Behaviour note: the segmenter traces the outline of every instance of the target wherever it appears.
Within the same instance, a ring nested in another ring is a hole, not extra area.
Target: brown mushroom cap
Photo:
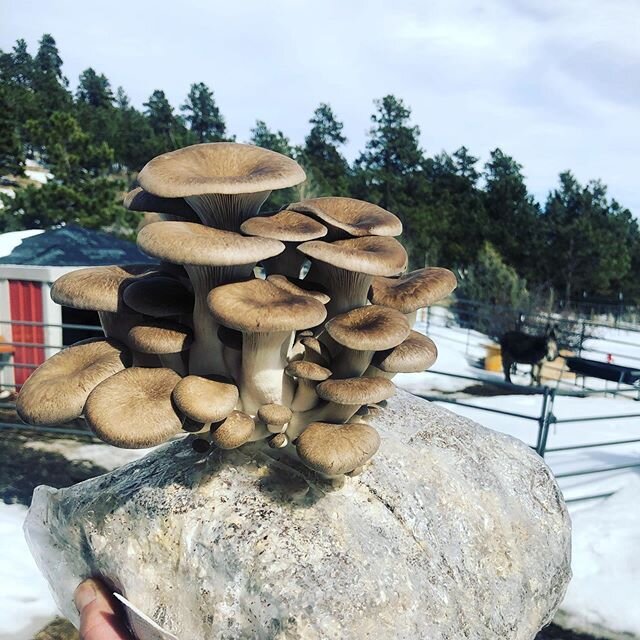
[[[216,229],[199,224],[186,222],[164,221],[145,226],[138,234],[137,244],[147,254],[172,263],[208,266],[231,266],[251,264],[279,254],[285,249],[284,245],[279,241],[265,238],[247,237],[234,232]]]
[[[297,249],[311,259],[330,264],[338,268],[375,276],[386,276],[395,275],[403,271],[406,267],[408,258],[406,252],[400,243],[393,238],[387,237],[366,236],[358,238],[337,241],[331,243],[317,240],[300,244]]]
[[[289,363],[285,369],[285,373],[290,376],[305,380],[316,381],[323,381],[327,379],[331,376],[332,372],[328,369],[316,363],[304,360],[298,360]]]
[[[405,316],[400,312],[390,308],[376,305],[371,305],[354,309],[346,313],[336,316],[326,323],[325,329],[336,342],[350,349],[362,351],[377,351],[394,347],[406,339],[410,332],[410,326]]]
[[[331,226],[339,228],[353,236],[399,236],[402,232],[402,224],[399,218],[385,209],[365,201],[344,197],[321,197],[290,204],[287,209],[293,211],[311,214],[319,218]]]
[[[89,394],[98,384],[130,365],[130,355],[124,346],[115,341],[106,339],[90,339],[65,348],[50,358],[31,374],[19,392],[16,404],[17,413],[24,422],[35,425],[60,424],[80,417]]]
[[[317,385],[316,392],[319,397],[328,401],[344,405],[360,405],[379,402],[390,398],[395,393],[395,386],[391,381],[385,378],[347,378],[343,379],[329,379]]]
[[[137,187],[126,194],[122,204],[129,210],[140,212],[150,212],[160,214],[165,214],[182,218],[186,220],[195,222],[199,220],[195,212],[183,198],[163,198],[152,194],[139,187]]]
[[[435,343],[429,338],[415,331],[411,331],[409,336],[400,344],[392,349],[376,353],[373,358],[372,363],[376,368],[389,373],[396,373],[401,372],[406,373],[421,372],[432,366],[436,361],[438,352]]]
[[[331,356],[326,346],[320,342],[317,338],[311,337],[304,337],[299,340],[305,349],[304,360],[324,365],[329,364],[331,360]]]
[[[193,145],[163,154],[154,158],[144,166],[138,175],[138,181],[143,188],[153,194],[167,198],[193,196],[208,194],[233,194],[254,193],[290,187],[303,182],[306,176],[304,172],[297,162],[279,153],[251,145],[224,142]]]
[[[307,295],[314,298],[323,304],[327,304],[330,300],[330,296],[327,294],[322,285],[305,280],[292,277],[288,278],[282,275],[276,274],[267,276],[267,281],[291,293],[298,295]]]
[[[74,308],[110,312],[116,312],[121,310],[123,292],[126,287],[133,282],[135,278],[158,271],[158,266],[146,264],[134,265],[89,267],[75,270],[65,274],[56,280],[51,287],[51,298],[56,303]]]
[[[274,239],[286,242],[301,242],[319,238],[327,235],[327,228],[314,219],[296,212],[284,210],[271,216],[260,216],[249,219],[242,223],[240,230],[247,235]]]
[[[193,294],[184,287],[177,279],[159,275],[138,279],[127,286],[123,294],[123,299],[127,306],[137,312],[154,317],[162,317],[186,314],[193,312],[194,299]]]
[[[268,425],[273,425],[282,427],[290,421],[293,415],[291,410],[286,406],[278,404],[266,404],[268,405],[263,405],[258,409],[257,416],[263,422]]]
[[[351,423],[342,425],[320,422],[315,422],[310,424],[298,438],[296,442],[297,453],[304,464],[317,472],[330,476],[337,476],[350,472],[366,463],[378,450],[380,443],[380,438],[376,430],[364,423]]]
[[[214,445],[221,449],[234,449],[248,442],[252,436],[255,428],[254,420],[247,414],[240,411],[233,411],[220,425],[212,425],[211,430],[211,440]]]
[[[88,396],[84,413],[88,424],[100,439],[115,446],[125,448],[143,448],[158,445],[180,432],[182,428],[180,417],[175,413],[171,400],[171,392],[180,379],[179,375],[170,369],[132,367],[119,372],[98,385]]]
[[[390,307],[396,309],[406,314],[412,313],[418,309],[431,305],[449,295],[457,286],[456,276],[448,269],[437,267],[429,267],[407,273],[395,279],[389,278],[375,278],[372,283],[370,293],[370,299],[373,303]]]
[[[127,337],[128,345],[137,352],[157,355],[179,353],[189,349],[193,339],[193,331],[188,326],[167,320],[148,320],[132,327],[129,331]]]
[[[201,423],[219,422],[231,414],[235,408],[239,398],[238,389],[234,384],[220,380],[210,379],[194,375],[189,375],[179,381],[173,390],[172,395],[173,402],[179,411],[191,420]]]
[[[210,292],[207,299],[209,309],[218,322],[230,328],[251,333],[285,332],[317,326],[326,319],[326,310],[323,304],[308,295],[302,296],[292,294],[264,280],[258,279],[218,286]]]

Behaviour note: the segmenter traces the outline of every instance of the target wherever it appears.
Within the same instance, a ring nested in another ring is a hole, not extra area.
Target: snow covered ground
[[[559,483],[567,499],[613,492],[610,498],[570,503],[573,525],[573,579],[562,607],[564,615],[578,626],[598,625],[612,631],[640,635],[640,512],[638,497],[640,493],[640,471],[639,467],[559,479]],[[0,626],[0,640],[31,640],[36,629],[54,616],[56,610],[46,586],[28,552],[21,529],[26,510],[22,505],[0,505]],[[533,416],[539,416],[542,400],[539,395],[474,396],[462,391],[478,382],[428,372],[398,375],[394,380],[399,386],[414,392],[430,395],[444,394],[474,406],[468,407],[447,403],[442,405],[487,426],[534,444],[537,436],[536,421],[483,411],[481,407],[498,409]],[[432,370],[458,375],[501,380],[503,376],[482,371],[470,364],[485,355],[484,345],[491,342],[485,335],[451,326],[446,310],[437,308],[431,312],[435,322],[427,332],[438,344],[439,358]],[[610,441],[640,439],[640,417],[620,417],[594,422],[561,423],[551,427],[547,449]],[[640,463],[640,443],[632,443],[547,453],[546,460],[556,474],[629,464]],[[600,395],[585,398],[565,396],[556,397],[553,411],[558,419],[585,417],[640,414],[640,401]],[[89,445],[62,441],[53,445],[69,459],[86,459],[110,469],[137,456],[140,452],[121,452],[105,445]],[[640,333],[599,329],[599,340],[592,339],[589,346],[600,351],[628,354],[628,362],[616,355],[616,363],[638,365],[632,356],[640,356]],[[528,384],[528,373],[523,370],[513,381]],[[585,353],[585,357],[604,361],[607,354]],[[601,381],[587,379],[587,387],[603,388]],[[44,445],[34,441],[29,446],[36,448]],[[618,343],[635,341],[637,346]]]

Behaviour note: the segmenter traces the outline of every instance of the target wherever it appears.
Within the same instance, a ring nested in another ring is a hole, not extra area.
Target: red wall
[[[44,330],[42,325],[18,324],[11,324],[12,343],[27,343],[34,346],[28,346],[14,345],[14,364],[19,365],[14,367],[15,381],[16,386],[23,384],[35,367],[33,365],[40,365],[45,359],[44,347],[37,345],[44,345]],[[43,323],[43,308],[41,283],[30,281],[9,281],[10,307],[11,318],[12,322],[22,322]]]

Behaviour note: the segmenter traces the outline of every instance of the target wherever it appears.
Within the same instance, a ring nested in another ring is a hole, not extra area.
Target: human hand
[[[81,583],[74,593],[74,600],[80,615],[80,635],[83,640],[131,640],[131,636],[126,630],[124,621],[120,614],[112,596],[100,583],[93,579],[88,579]]]

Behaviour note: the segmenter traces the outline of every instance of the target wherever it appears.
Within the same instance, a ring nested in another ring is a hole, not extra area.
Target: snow
[[[15,248],[21,244],[23,240],[29,237],[43,233],[43,230],[37,229],[33,229],[29,230],[25,230],[8,232],[0,235],[0,257],[4,257],[10,255]]]
[[[30,640],[39,627],[43,626],[58,612],[49,591],[48,586],[37,568],[29,550],[21,528],[28,508],[17,504],[7,505],[0,502],[0,538],[3,542],[0,546],[0,640]]]

